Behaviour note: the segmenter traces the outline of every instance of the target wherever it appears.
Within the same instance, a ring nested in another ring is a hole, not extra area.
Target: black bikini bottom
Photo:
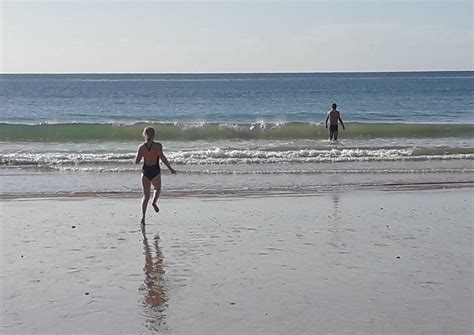
[[[338,131],[338,125],[330,125],[330,131]]]
[[[142,168],[142,172],[144,176],[150,180],[152,180],[157,176],[160,174],[161,170],[159,164],[153,165],[152,166],[146,165],[144,164]]]

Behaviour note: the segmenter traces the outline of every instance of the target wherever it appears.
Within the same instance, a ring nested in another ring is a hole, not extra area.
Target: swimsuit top
[[[151,165],[158,165],[159,163],[159,155],[157,151],[151,151],[154,142],[153,141],[149,147],[146,142],[145,145],[146,149],[147,147],[147,151],[144,151],[143,156],[149,160],[153,160],[156,159],[156,163]],[[145,161],[144,164],[147,165],[149,164],[145,164]]]

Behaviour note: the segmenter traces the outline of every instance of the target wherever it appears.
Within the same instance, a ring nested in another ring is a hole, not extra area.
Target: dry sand
[[[141,333],[202,334],[428,333],[466,334],[472,332],[473,275],[472,270],[472,237],[473,189],[389,192],[367,191],[300,196],[177,198],[161,200],[161,214],[149,213],[145,236],[139,229],[139,198],[81,198],[1,200],[1,332],[28,334],[76,333],[97,334],[137,334]]]

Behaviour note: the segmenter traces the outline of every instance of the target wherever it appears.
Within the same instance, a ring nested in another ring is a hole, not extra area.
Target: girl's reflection
[[[164,320],[164,311],[166,308],[167,297],[164,278],[165,274],[163,266],[163,257],[159,245],[159,238],[158,234],[155,235],[152,246],[150,247],[146,234],[144,225],[142,225],[143,247],[145,258],[144,272],[145,278],[142,287],[144,294],[142,302],[146,318],[146,327],[152,330],[158,330],[163,328],[166,323]]]

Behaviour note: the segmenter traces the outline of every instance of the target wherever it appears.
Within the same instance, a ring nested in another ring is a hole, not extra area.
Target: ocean
[[[221,194],[245,192],[315,192],[368,187],[409,187],[416,185],[472,184],[474,175],[474,97],[474,71],[459,72],[257,74],[114,74],[0,75],[0,170],[1,192],[3,196],[35,196],[90,193],[107,194],[140,192],[140,167],[133,164],[137,147],[143,140],[141,134],[144,126],[153,125],[167,157],[178,172],[178,176],[170,176],[164,168],[164,190],[168,195],[199,194]],[[327,112],[335,101],[347,128],[339,132],[340,140],[336,143],[329,142],[324,123]]]

